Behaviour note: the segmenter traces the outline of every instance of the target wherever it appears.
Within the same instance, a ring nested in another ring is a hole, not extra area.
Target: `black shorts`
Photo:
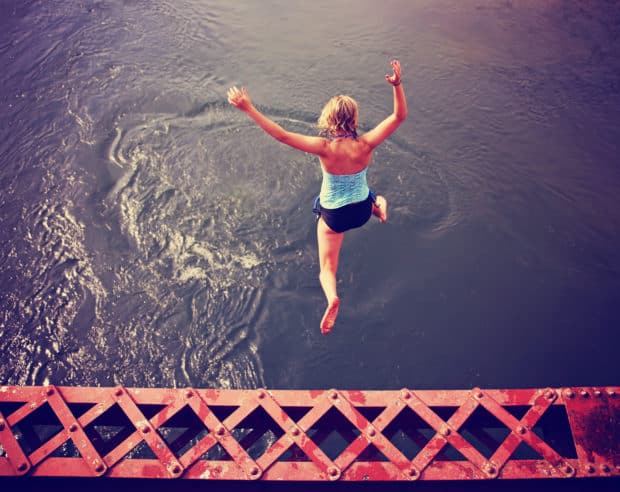
[[[367,198],[363,201],[350,204],[334,209],[323,208],[320,204],[318,197],[315,201],[314,211],[319,217],[323,219],[330,229],[337,233],[341,233],[351,229],[361,227],[370,219],[372,212],[372,207],[375,200],[374,194],[370,192]]]

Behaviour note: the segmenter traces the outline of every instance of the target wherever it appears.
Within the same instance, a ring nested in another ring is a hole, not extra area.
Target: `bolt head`
[[[18,471],[22,472],[26,470],[28,467],[27,463],[23,463],[23,462],[19,464],[17,468],[18,470]]]
[[[368,436],[371,437],[371,438],[376,436],[376,432],[374,428],[372,428],[368,430]]]
[[[585,468],[587,472],[591,474],[595,472],[595,468],[591,464],[587,464]]]
[[[223,436],[225,433],[225,428],[223,426],[219,426],[216,430],[216,434],[219,436]]]
[[[48,396],[52,396],[54,393],[54,388],[48,387],[46,391],[46,393]]]
[[[188,397],[188,399],[193,397],[193,393],[192,390],[186,390],[185,395],[187,399]]]
[[[296,427],[294,427],[293,429],[292,427],[291,434],[294,436],[299,436],[300,434],[300,429]]]
[[[119,397],[120,396],[123,394],[123,390],[121,388],[117,388],[114,392],[115,396]]]
[[[609,473],[611,471],[609,465],[605,463],[601,464],[600,468],[603,473]]]
[[[260,399],[264,399],[266,396],[266,394],[264,390],[259,390],[258,393],[258,398]]]
[[[600,390],[596,389],[595,391],[594,389],[594,396],[598,398],[600,398],[602,396],[602,392]]]
[[[587,390],[583,389],[582,391],[581,389],[580,396],[583,398],[588,398],[589,396],[589,392],[588,394]]]
[[[179,464],[174,464],[171,470],[173,474],[178,475],[182,470]]]
[[[100,463],[95,467],[95,471],[98,473],[102,473],[105,469],[104,465]]]
[[[616,394],[615,390],[610,388],[610,389],[607,390],[607,395],[612,398],[613,398],[617,395]]]
[[[414,468],[409,468],[409,470],[407,470],[407,475],[413,480],[417,480],[420,476],[420,472]]]
[[[144,434],[145,432],[145,434],[150,432],[150,427],[147,425],[143,425],[141,429]]]
[[[406,389],[402,389],[401,392],[401,396],[405,399],[407,400],[411,398],[411,393]]]
[[[575,394],[571,389],[566,389],[564,393],[566,397],[570,399],[574,398]]]
[[[517,433],[518,433],[522,435],[526,433],[527,431],[527,429],[523,426],[520,425],[516,427]]]
[[[75,432],[79,429],[78,428],[77,424],[74,423],[70,425],[69,430],[71,432]]]
[[[334,467],[329,467],[327,471],[327,472],[329,476],[330,480],[337,480],[340,476],[340,471],[338,468]]]

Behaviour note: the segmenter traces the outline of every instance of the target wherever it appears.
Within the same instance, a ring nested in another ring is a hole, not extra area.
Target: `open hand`
[[[392,60],[391,65],[393,70],[393,74],[385,76],[387,81],[394,86],[400,85],[401,79],[401,68],[399,60]]]
[[[252,105],[251,100],[244,86],[241,90],[234,86],[229,89],[227,93],[228,97],[228,102],[232,105],[241,110],[244,111],[248,110]]]

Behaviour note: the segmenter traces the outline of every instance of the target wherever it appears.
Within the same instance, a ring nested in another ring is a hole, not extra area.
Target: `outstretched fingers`
[[[399,85],[401,78],[401,69],[400,62],[396,59],[391,61],[391,66],[394,72],[390,75],[386,73],[386,79],[390,84],[395,85]]]
[[[227,94],[228,102],[232,105],[238,108],[242,109],[247,106],[249,101],[249,97],[246,88],[242,86],[241,90],[235,86],[229,88]]]
[[[237,87],[233,86],[234,87],[229,88],[227,94],[229,103],[235,106],[238,104],[241,93]]]

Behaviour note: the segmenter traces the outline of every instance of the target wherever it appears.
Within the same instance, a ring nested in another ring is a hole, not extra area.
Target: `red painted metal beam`
[[[249,480],[358,481],[463,480],[604,477],[620,476],[620,387],[601,387],[489,390],[414,391],[266,390],[244,390],[2,386],[0,390],[0,476],[42,476]]]

